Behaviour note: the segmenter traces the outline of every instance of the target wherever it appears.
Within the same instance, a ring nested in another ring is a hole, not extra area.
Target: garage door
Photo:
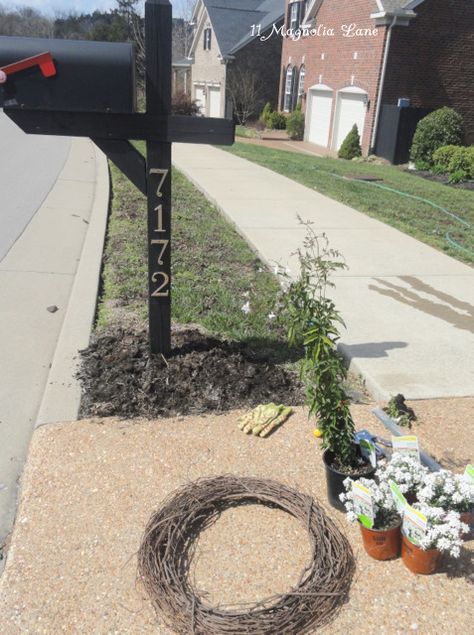
[[[221,113],[220,109],[221,97],[220,88],[216,87],[210,87],[209,92],[210,108],[209,117],[220,117]]]
[[[341,92],[339,95],[339,101],[336,115],[335,138],[335,150],[339,149],[347,135],[355,123],[357,125],[360,137],[362,138],[366,113],[366,93],[361,93]]]
[[[309,126],[308,141],[327,148],[329,142],[329,134],[333,101],[333,95],[332,91],[310,90],[310,95],[308,111],[309,115]]]
[[[195,89],[195,99],[198,106],[200,110],[201,114],[205,115],[206,104],[205,87],[203,86],[196,86]]]

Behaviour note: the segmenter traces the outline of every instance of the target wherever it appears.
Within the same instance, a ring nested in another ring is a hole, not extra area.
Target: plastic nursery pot
[[[354,475],[337,471],[332,465],[334,458],[334,454],[331,450],[326,449],[322,456],[325,467],[328,500],[332,507],[341,511],[345,512],[345,508],[339,497],[340,493],[345,493],[345,489],[343,483],[346,478],[355,476]],[[369,479],[374,477],[375,473],[375,468],[370,468],[370,470],[363,474],[363,477]]]
[[[423,550],[412,543],[409,540],[405,535],[402,535],[402,559],[406,567],[413,573],[427,575],[434,573],[438,566],[441,554],[439,550],[435,549],[427,550]]]
[[[400,522],[397,526],[384,530],[370,529],[359,524],[365,550],[370,557],[377,560],[388,560],[396,558],[400,555],[401,545],[401,539]]]
[[[462,536],[464,540],[468,540],[470,537],[472,530],[473,511],[472,510],[468,512],[464,512],[460,514],[460,520],[467,525],[468,525],[469,529],[467,532],[462,534]]]

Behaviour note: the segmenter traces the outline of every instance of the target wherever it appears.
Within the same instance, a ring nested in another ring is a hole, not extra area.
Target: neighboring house
[[[192,58],[192,97],[197,100],[203,115],[213,117],[232,117],[234,111],[252,111],[251,116],[257,117],[268,100],[276,107],[278,99],[282,37],[274,36],[263,41],[259,38],[271,32],[274,24],[282,26],[285,0],[198,0],[193,12],[194,36],[188,55]]]
[[[470,0],[323,0],[286,0],[286,28],[303,28],[303,38],[284,38],[280,90],[280,110],[292,111],[299,99],[306,114],[305,140],[336,151],[355,122],[358,126],[364,155],[377,149],[377,142],[392,135],[408,134],[397,129],[400,107],[408,106],[420,109],[417,116],[443,106],[451,106],[464,116],[467,142],[474,143],[474,2]]]

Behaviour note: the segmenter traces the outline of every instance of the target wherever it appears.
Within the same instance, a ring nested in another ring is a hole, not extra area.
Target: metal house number
[[[170,273],[162,270],[156,270],[151,275],[152,282],[158,286],[151,293],[151,297],[169,297],[170,289]],[[151,238],[150,247],[156,257],[156,263],[158,267],[164,267],[164,261],[163,259],[166,252],[169,247],[170,239],[158,238]],[[163,205],[161,201],[155,208],[156,216],[156,225],[153,231],[157,234],[168,234],[169,228],[164,227],[163,212]],[[162,188],[169,173],[169,169],[151,168],[149,174],[156,174],[161,176],[156,193],[159,200],[163,197]]]

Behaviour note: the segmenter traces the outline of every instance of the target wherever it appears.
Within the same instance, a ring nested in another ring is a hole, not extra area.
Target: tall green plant
[[[300,267],[300,273],[296,281],[290,281],[288,274],[283,274],[290,284],[283,300],[288,330],[288,339],[290,346],[304,346],[304,359],[301,366],[301,376],[306,392],[306,401],[310,414],[318,418],[324,441],[323,447],[328,448],[333,452],[340,466],[349,469],[357,464],[357,457],[354,443],[354,423],[349,407],[350,402],[342,386],[347,376],[347,369],[343,358],[337,349],[337,343],[340,338],[339,329],[344,323],[332,300],[327,295],[328,289],[335,286],[331,279],[332,274],[347,267],[339,252],[330,247],[326,234],[318,235],[314,230],[311,222],[305,222],[298,218],[307,229],[303,245],[296,253]]]

